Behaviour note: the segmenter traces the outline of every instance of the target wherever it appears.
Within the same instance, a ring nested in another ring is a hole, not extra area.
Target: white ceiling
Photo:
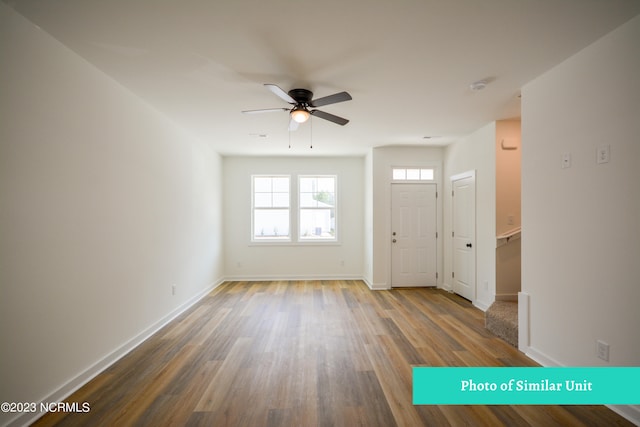
[[[56,0],[5,1],[18,12],[143,99],[223,155],[362,155],[371,147],[391,145],[443,145],[494,120],[520,117],[519,94],[520,87],[628,20],[640,13],[639,0],[269,0]],[[308,88],[320,97],[347,90],[354,100],[326,106],[320,109],[352,120],[344,127],[316,118],[289,135],[287,112],[245,115],[240,110],[289,106],[261,85],[272,82],[287,90],[296,87]],[[488,78],[490,83],[483,91],[470,91],[470,82]]]

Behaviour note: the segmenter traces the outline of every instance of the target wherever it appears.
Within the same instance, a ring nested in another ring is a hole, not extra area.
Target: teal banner
[[[517,405],[593,405],[633,405],[640,404],[640,367],[453,367],[413,367],[413,405]]]

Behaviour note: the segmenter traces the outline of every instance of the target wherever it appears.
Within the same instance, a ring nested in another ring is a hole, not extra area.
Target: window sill
[[[298,246],[296,247],[305,246],[341,246],[341,242],[337,240],[325,241],[286,241],[268,240],[263,241],[250,241],[248,246]]]

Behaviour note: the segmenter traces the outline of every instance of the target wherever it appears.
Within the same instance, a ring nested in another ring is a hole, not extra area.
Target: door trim
[[[476,178],[476,170],[471,170],[469,171],[450,176],[450,182],[456,181],[461,179],[470,178]]]
[[[453,191],[454,185],[455,182],[463,179],[473,179],[475,188],[476,182],[476,169],[471,170],[449,176],[451,191]],[[471,301],[475,306],[478,294],[477,281],[477,245],[473,256],[474,270],[473,275],[474,273],[473,297]],[[449,238],[451,243],[451,271],[454,271],[455,253],[455,243],[453,238],[450,234]],[[451,201],[451,229],[453,232],[454,215],[455,215],[453,203],[453,197],[450,192],[449,196]],[[473,243],[476,244],[477,240],[477,224],[475,224],[474,229]],[[474,223],[477,221],[477,203],[474,203]],[[452,279],[450,292],[455,292],[455,281]],[[474,189],[474,199],[475,197],[475,192],[478,189]]]

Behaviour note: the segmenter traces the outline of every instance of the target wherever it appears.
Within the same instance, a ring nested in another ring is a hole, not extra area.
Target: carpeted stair
[[[505,301],[495,301],[485,313],[485,327],[493,333],[515,347],[518,347],[518,306],[517,302]]]

